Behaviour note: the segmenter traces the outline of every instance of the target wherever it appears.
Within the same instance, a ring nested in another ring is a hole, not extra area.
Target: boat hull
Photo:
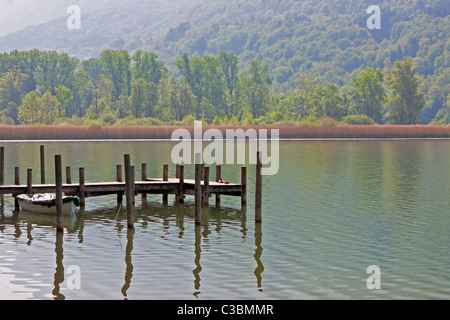
[[[18,203],[21,209],[26,211],[38,213],[56,214],[56,206],[55,201],[56,197],[51,194],[46,194],[44,195],[35,195],[31,197],[27,195],[21,195],[17,196]],[[76,202],[76,197],[63,197],[63,204],[62,208],[63,214],[71,214],[75,212],[77,208]]]

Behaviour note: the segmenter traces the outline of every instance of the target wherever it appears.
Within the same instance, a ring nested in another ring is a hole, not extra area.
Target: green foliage
[[[341,121],[341,123],[349,125],[371,125],[375,124],[375,121],[367,115],[363,114],[364,115],[348,115],[344,117]]]
[[[396,61],[394,67],[389,74],[388,81],[388,85],[392,92],[392,95],[387,107],[388,111],[387,118],[397,124],[414,124],[418,123],[420,116],[425,105],[425,101],[423,93],[419,92],[420,85],[415,74],[417,66],[413,64],[413,60],[409,57],[401,61]]]

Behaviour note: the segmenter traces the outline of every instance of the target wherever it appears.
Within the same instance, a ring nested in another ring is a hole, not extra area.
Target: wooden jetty
[[[63,232],[62,195],[67,194],[79,196],[81,207],[85,207],[85,198],[116,194],[118,206],[122,203],[124,195],[126,200],[127,220],[128,228],[134,228],[134,210],[135,196],[141,194],[144,200],[147,194],[161,194],[163,203],[167,203],[169,195],[175,195],[176,202],[183,203],[186,195],[194,195],[195,203],[195,225],[201,225],[202,215],[202,206],[208,205],[210,197],[215,196],[216,205],[220,204],[221,195],[240,197],[242,207],[247,205],[247,167],[241,167],[241,183],[222,182],[221,177],[221,166],[216,166],[216,175],[213,182],[210,178],[210,167],[204,165],[197,160],[195,166],[195,179],[186,179],[184,175],[184,165],[176,164],[176,178],[169,178],[169,164],[163,165],[163,178],[147,178],[147,163],[141,163],[142,173],[141,179],[136,181],[135,172],[135,167],[131,165],[131,158],[129,154],[124,154],[124,169],[120,164],[116,166],[116,181],[102,182],[85,182],[84,167],[79,167],[79,180],[76,184],[72,182],[70,166],[65,166],[66,181],[63,183],[63,172],[61,155],[54,155],[55,169],[55,184],[45,184],[45,171],[44,146],[40,145],[40,157],[41,179],[40,184],[32,184],[32,168],[27,168],[27,184],[20,184],[20,168],[15,166],[14,175],[14,185],[4,185],[4,178],[4,147],[0,147],[0,195],[10,194],[14,197],[20,194],[47,193],[56,193],[56,214],[57,230]],[[261,152],[257,153],[255,196],[255,222],[261,222],[262,183],[261,168]],[[15,212],[20,210],[17,201],[15,201]],[[200,154],[197,154],[195,160],[199,159]],[[123,171],[126,175],[123,180]]]

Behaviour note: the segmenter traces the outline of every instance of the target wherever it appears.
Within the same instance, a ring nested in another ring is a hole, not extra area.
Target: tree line
[[[269,73],[269,66],[257,60],[252,60],[244,67],[233,52],[220,51],[217,55],[190,56],[186,53],[177,58],[172,72],[160,61],[155,53],[139,50],[132,55],[127,50],[104,50],[100,57],[82,61],[65,53],[34,50],[29,51],[16,51],[0,54],[0,115],[2,124],[52,124],[64,122],[78,124],[104,124],[127,123],[132,124],[189,123],[196,119],[215,124],[259,124],[303,122],[316,123],[323,120],[350,123],[377,123],[418,124],[423,113],[425,101],[416,72],[417,67],[409,57],[395,62],[394,66],[385,72],[368,67],[353,79],[351,85],[339,87],[335,84],[325,84],[309,75],[300,75],[298,85],[291,93],[275,93]],[[449,103],[437,113],[435,122],[448,123]]]

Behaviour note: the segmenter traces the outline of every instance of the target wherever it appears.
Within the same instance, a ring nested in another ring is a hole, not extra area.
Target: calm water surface
[[[193,198],[187,197],[185,205],[177,205],[171,195],[167,206],[163,204],[160,196],[148,196],[146,203],[136,196],[135,230],[127,231],[125,210],[117,207],[115,196],[88,198],[84,215],[65,219],[66,229],[63,235],[55,231],[55,217],[22,212],[13,216],[14,202],[11,196],[5,196],[0,223],[0,299],[310,299],[450,299],[450,164],[450,140],[413,140],[409,141],[285,141],[280,144],[280,170],[276,176],[265,176],[263,188],[263,224],[254,224],[254,165],[248,165],[248,207],[242,210],[239,198],[222,197],[221,207],[216,208],[213,198],[204,213],[202,227],[195,227],[193,219]],[[115,165],[123,163],[123,154],[129,153],[140,177],[140,162],[148,162],[148,176],[160,177],[164,163],[170,163],[170,152],[174,144],[169,142],[125,142],[46,142],[46,170],[49,183],[53,180],[53,154],[62,154],[64,165],[73,166],[72,179],[78,181],[77,167],[85,167],[87,181],[115,180]],[[14,166],[20,166],[22,182],[26,176],[26,168],[33,168],[33,180],[39,181],[39,143],[5,142],[6,184],[13,184]],[[367,267],[378,265],[381,271],[381,290],[368,290],[366,283],[368,278]],[[222,168],[223,176],[230,181],[240,181],[239,165],[227,165]],[[193,178],[193,168],[187,166],[185,174]],[[79,271],[79,284],[73,276]],[[170,176],[176,175],[171,164]]]

